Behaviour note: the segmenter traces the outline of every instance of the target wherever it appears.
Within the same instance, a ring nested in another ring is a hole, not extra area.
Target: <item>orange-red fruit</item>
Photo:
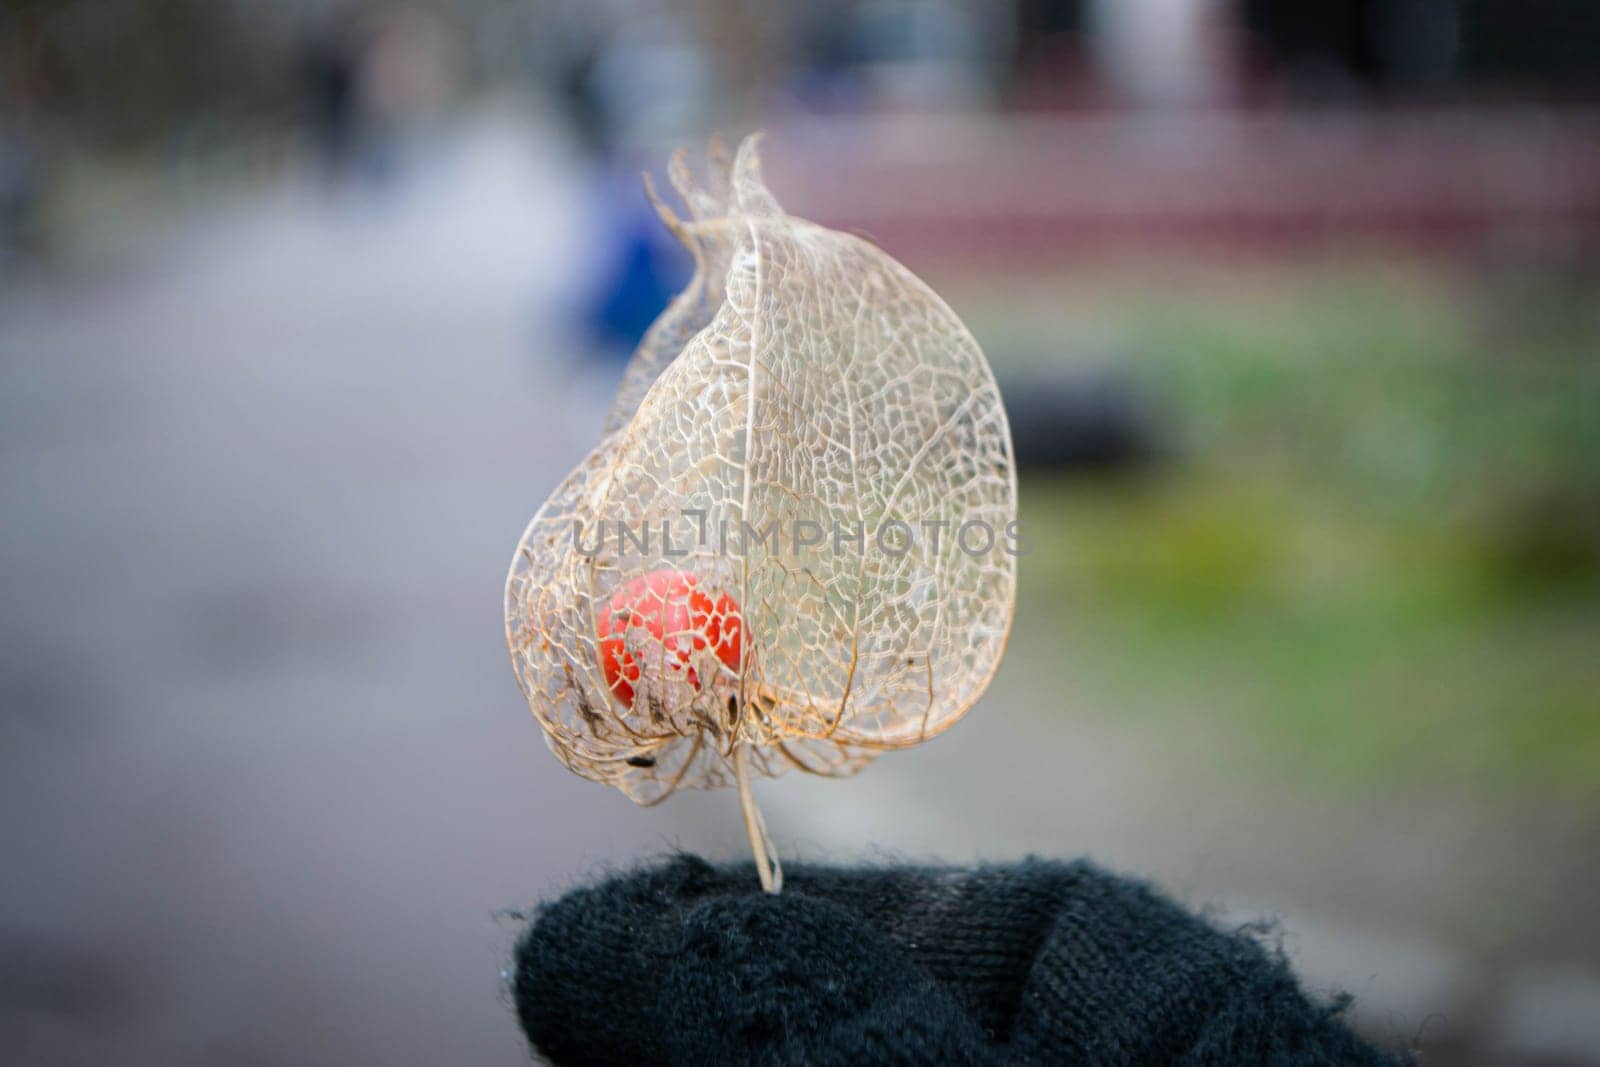
[[[742,624],[738,603],[726,594],[711,595],[697,588],[697,576],[687,571],[660,568],[633,579],[616,592],[602,608],[598,618],[599,653],[607,687],[624,706],[631,708],[642,670],[678,673],[697,691],[702,684],[690,662],[693,654],[710,647],[721,662],[736,672],[741,658]],[[641,647],[637,636],[630,651],[625,638],[630,628],[643,628],[651,640]]]

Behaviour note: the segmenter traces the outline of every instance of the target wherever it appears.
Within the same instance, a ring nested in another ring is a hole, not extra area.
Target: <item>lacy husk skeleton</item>
[[[683,219],[646,187],[657,212],[695,257],[695,277],[648,331],[628,368],[599,443],[553,492],[527,528],[515,552],[506,588],[507,636],[519,681],[551,749],[570,770],[652,805],[681,787],[737,786],[763,887],[777,891],[782,871],[753,799],[749,778],[796,768],[822,775],[851,775],[883,750],[917,744],[954,724],[981,694],[999,664],[1013,615],[1016,560],[1000,537],[987,552],[965,551],[952,536],[917,537],[890,553],[871,537],[838,539],[837,529],[936,531],[976,522],[998,532],[1015,524],[1016,488],[1010,435],[999,391],[977,343],[945,303],[908,270],[869,242],[786,214],[764,185],[755,136],[730,160],[714,141],[707,184],[695,181],[680,151],[669,174],[688,211]],[[814,523],[831,535],[784,546],[750,537],[665,539],[615,537],[581,546],[578,531],[614,523],[645,531],[682,528],[686,514],[703,530],[754,530]]]

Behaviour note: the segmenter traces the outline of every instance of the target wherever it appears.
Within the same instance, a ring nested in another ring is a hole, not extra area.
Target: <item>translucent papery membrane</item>
[[[819,774],[852,774],[881,749],[916,744],[954,723],[983,691],[1002,655],[1014,604],[1015,481],[1009,432],[1000,396],[980,350],[952,311],[916,277],[873,245],[784,214],[761,182],[755,142],[747,139],[727,172],[713,159],[713,181],[702,190],[677,160],[672,175],[691,217],[662,214],[696,256],[697,277],[652,328],[627,372],[603,440],[548,499],[519,544],[507,588],[508,636],[521,685],[556,754],[572,769],[651,803],[680,786],[727,786],[733,745],[750,744],[754,769],[770,776],[793,766]],[[641,582],[655,582],[650,606],[670,627],[627,626],[628,685],[607,676],[603,638],[620,641],[611,614]],[[722,628],[731,617],[739,624],[736,650]]]

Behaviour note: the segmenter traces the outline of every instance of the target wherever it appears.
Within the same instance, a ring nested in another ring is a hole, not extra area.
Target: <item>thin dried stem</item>
[[[768,893],[777,894],[781,891],[783,878],[781,865],[776,849],[767,832],[763,817],[755,801],[749,770],[749,744],[737,744],[732,752],[740,802],[747,832],[763,890]]]

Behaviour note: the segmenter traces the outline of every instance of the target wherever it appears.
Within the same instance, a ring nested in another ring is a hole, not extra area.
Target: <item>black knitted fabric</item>
[[[787,867],[781,896],[762,894],[749,864],[720,868],[686,856],[575,891],[541,908],[517,948],[513,991],[520,1020],[534,1048],[557,1065],[664,1064],[987,1064],[1392,1065],[1408,1061],[1365,1045],[1336,1018],[1337,1008],[1309,1000],[1281,959],[1246,934],[1223,931],[1180,908],[1146,885],[1108,874],[1088,863],[1029,860],[1015,865],[959,869]]]

